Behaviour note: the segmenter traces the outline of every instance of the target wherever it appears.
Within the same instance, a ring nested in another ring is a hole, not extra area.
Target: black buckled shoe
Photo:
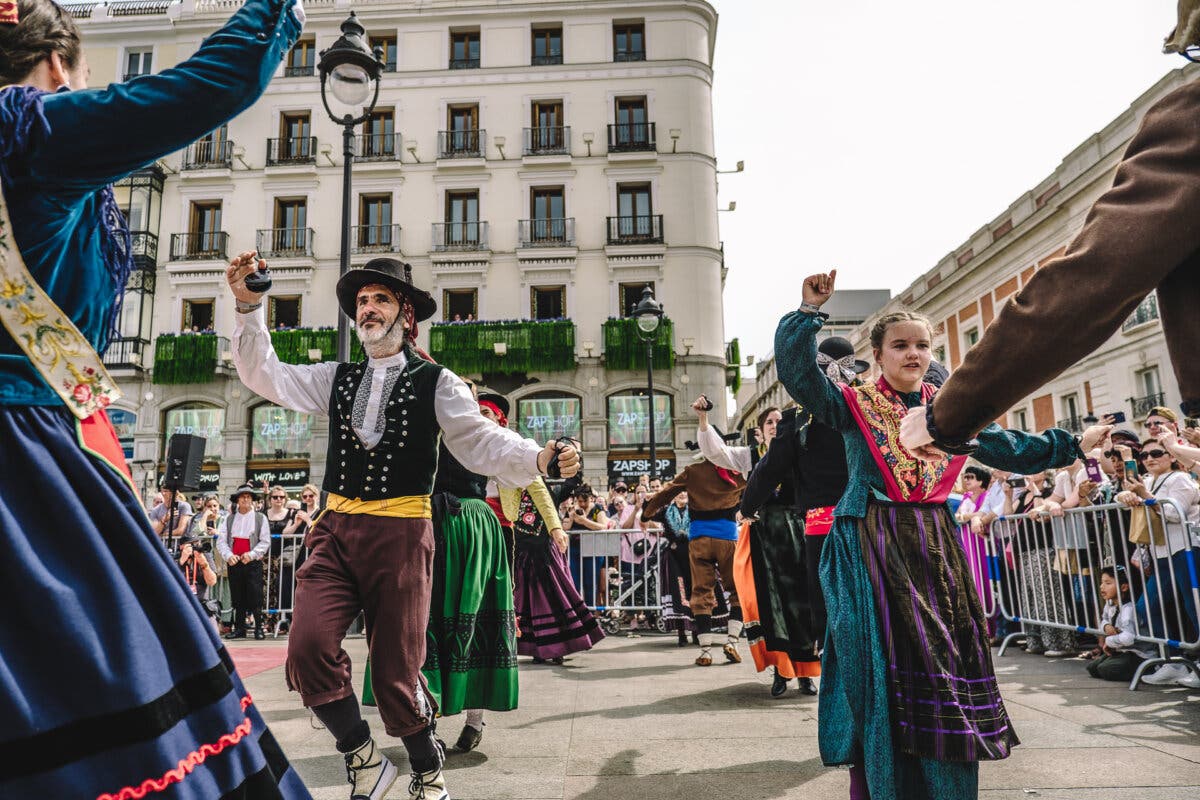
[[[782,697],[786,692],[788,684],[788,679],[782,677],[776,669],[774,676],[770,692],[771,696],[777,698]]]
[[[814,696],[818,694],[818,688],[812,678],[806,677],[802,677],[798,679],[799,687],[799,691],[803,694]]]
[[[475,749],[479,744],[482,738],[483,733],[482,728],[478,729],[470,725],[465,724],[455,745],[456,749],[465,752],[469,752]]]

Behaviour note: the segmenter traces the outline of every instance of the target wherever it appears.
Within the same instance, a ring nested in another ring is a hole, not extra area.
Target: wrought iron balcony
[[[303,137],[274,138],[267,140],[267,166],[273,166],[297,164],[315,164],[317,152],[317,138],[313,136]]]
[[[355,158],[360,161],[387,161],[400,160],[400,136],[396,133],[381,133],[379,134],[366,134],[355,137]]]
[[[283,77],[287,78],[294,77],[311,77],[315,75],[315,65],[290,65],[284,67]]]
[[[531,62],[531,66],[538,66],[559,65],[563,64],[563,56],[560,51],[559,53],[540,55],[532,55]]]
[[[656,123],[624,123],[608,125],[608,151],[614,153],[656,151]]]
[[[1075,416],[1057,420],[1056,427],[1072,433],[1082,433],[1085,427],[1082,417]]]
[[[182,167],[186,170],[225,168],[231,168],[234,143],[229,140],[216,141],[210,140],[202,140],[189,145],[184,154]]]
[[[229,234],[223,231],[213,231],[209,232],[173,234],[171,238],[170,261],[190,260],[225,260],[227,256]]]
[[[646,60],[646,51],[642,49],[640,50],[627,50],[614,52],[614,62],[634,62]]]
[[[272,229],[258,229],[257,234],[257,248],[260,255],[265,258],[285,258],[308,257],[314,256],[313,243],[315,233],[312,228],[276,228]]]
[[[553,126],[551,127],[533,127],[524,129],[524,155],[539,155],[570,154],[571,130],[569,126]]]
[[[1145,298],[1125,321],[1122,325],[1122,331],[1124,332],[1148,322],[1159,319],[1159,315],[1156,294],[1152,293]]]
[[[106,367],[113,368],[140,369],[144,367],[143,357],[149,344],[148,340],[132,337],[122,337],[111,341],[103,355],[103,362]]]
[[[450,59],[449,64],[449,69],[453,70],[474,69],[479,69],[481,65],[481,59],[477,57],[475,58],[470,58]]]
[[[471,129],[473,130],[450,131],[439,131],[439,158],[477,158],[483,156],[483,143],[486,139],[486,131],[481,129]]]
[[[151,74],[152,73],[146,72],[135,72],[131,73],[125,73],[123,76],[123,81],[127,82],[135,78],[140,77]]]
[[[400,253],[400,238],[401,226],[397,224],[382,224],[380,225],[362,225],[356,226],[352,229],[351,248],[352,253],[358,254],[365,253]]]
[[[148,269],[153,271],[157,265],[157,258],[158,236],[147,231],[130,231],[131,237],[131,256],[135,270],[141,270]]]
[[[461,375],[508,374],[563,371],[575,368],[575,324],[569,320],[544,320],[540,321],[482,321],[435,323],[430,328],[430,353],[437,362]],[[496,355],[496,343],[504,343],[505,355]]]
[[[468,251],[483,250],[488,249],[487,222],[467,222],[433,223],[432,228],[432,250],[436,252],[453,251]]]
[[[575,241],[575,223],[574,218],[545,218],[519,220],[519,239],[521,247],[551,247],[572,246]]]
[[[608,244],[627,244],[664,243],[663,222],[663,215],[624,216],[608,217]]]
[[[1137,420],[1144,419],[1150,412],[1153,408],[1165,405],[1165,399],[1163,391],[1152,394],[1135,398],[1129,398],[1132,408],[1133,419]]]

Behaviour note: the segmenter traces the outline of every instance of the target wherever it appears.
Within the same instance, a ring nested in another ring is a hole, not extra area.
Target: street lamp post
[[[365,38],[366,31],[352,10],[340,27],[342,34],[330,48],[321,52],[317,68],[320,75],[321,96],[325,109],[334,122],[343,126],[343,154],[344,160],[340,276],[348,272],[350,265],[350,221],[352,170],[354,155],[354,126],[368,120],[378,101],[383,64],[381,47],[372,51]],[[344,314],[338,314],[337,358],[340,363],[348,360],[350,348],[350,322]],[[337,102],[351,110],[339,116],[330,108],[327,86]],[[352,112],[369,99],[370,103],[357,118]]]
[[[643,291],[642,298],[632,311],[637,324],[639,336],[646,345],[646,357],[648,388],[648,419],[650,446],[650,480],[658,478],[655,419],[653,371],[653,349],[657,336],[657,332],[663,316],[663,305],[655,300],[651,286],[646,286]]]

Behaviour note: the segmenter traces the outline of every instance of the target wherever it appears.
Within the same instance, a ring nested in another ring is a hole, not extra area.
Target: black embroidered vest
[[[383,403],[384,429],[382,438],[374,448],[367,449],[353,429],[352,416],[357,392],[368,371],[366,362],[339,364],[329,404],[330,428],[323,490],[353,499],[372,500],[431,494],[437,469],[441,430],[436,417],[434,402],[438,379],[443,368],[424,360],[406,347],[407,363]]]

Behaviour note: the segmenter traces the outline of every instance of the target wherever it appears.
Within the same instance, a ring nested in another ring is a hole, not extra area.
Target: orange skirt
[[[755,584],[750,551],[749,522],[745,521],[740,526],[734,557],[734,578],[745,626],[750,629],[752,623],[759,624],[759,616]],[[802,677],[815,678],[821,675],[820,661],[802,662],[793,662],[786,653],[768,650],[764,641],[760,639],[750,643],[750,649],[757,671],[761,672],[769,666],[774,667],[780,676],[787,679]]]

